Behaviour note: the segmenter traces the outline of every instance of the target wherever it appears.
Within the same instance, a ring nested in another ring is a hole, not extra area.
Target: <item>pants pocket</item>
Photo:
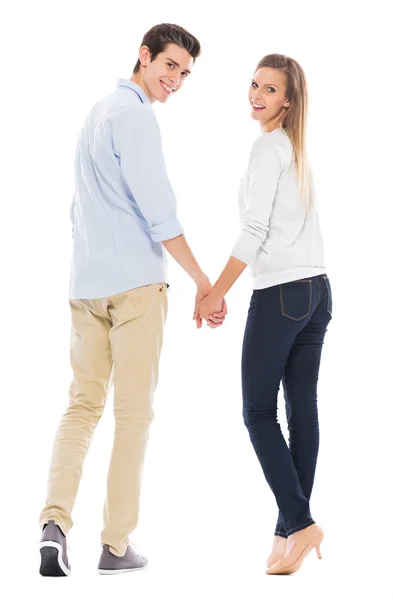
[[[283,284],[279,284],[279,288],[281,309],[281,315],[295,321],[301,320],[309,316],[311,310],[312,298],[312,283],[311,279],[304,279]]]
[[[330,282],[328,277],[324,275],[323,278],[325,282],[327,289],[328,296],[327,309],[327,310],[332,318],[332,295]]]

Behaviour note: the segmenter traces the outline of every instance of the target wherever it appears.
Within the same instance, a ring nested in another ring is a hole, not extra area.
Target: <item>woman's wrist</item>
[[[225,295],[225,291],[216,284],[215,284],[210,291],[209,295],[218,301],[219,300],[224,300]]]

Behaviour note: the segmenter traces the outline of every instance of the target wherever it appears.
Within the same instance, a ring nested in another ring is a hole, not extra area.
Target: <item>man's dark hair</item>
[[[177,25],[165,23],[154,26],[144,36],[140,47],[147,46],[151,53],[151,61],[154,61],[158,54],[164,52],[167,46],[172,43],[177,45],[187,51],[195,61],[200,54],[201,50],[199,41],[185,29]],[[134,68],[134,74],[139,72],[141,64],[139,58]]]

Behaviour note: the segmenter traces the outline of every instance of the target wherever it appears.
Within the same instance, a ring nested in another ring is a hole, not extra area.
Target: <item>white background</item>
[[[291,598],[370,596],[392,598],[387,579],[392,556],[390,535],[392,452],[389,440],[392,417],[391,371],[392,341],[391,230],[392,51],[386,2],[249,2],[206,2],[54,1],[14,2],[3,10],[1,40],[2,71],[1,252],[2,275],[1,564],[0,593],[6,597],[109,597],[112,593],[138,599],[261,598],[266,594],[289,594]],[[326,336],[319,381],[320,455],[312,502],[312,515],[325,530],[322,562],[312,553],[295,577],[273,578],[263,573],[272,540],[277,510],[243,425],[241,413],[240,359],[242,338],[251,291],[251,279],[246,272],[228,295],[229,314],[223,329],[197,331],[191,319],[195,286],[171,259],[170,309],[145,469],[140,524],[132,539],[151,561],[148,570],[115,578],[97,576],[106,474],[113,434],[112,399],[96,430],[73,515],[75,525],[70,534],[72,576],[65,581],[38,577],[39,514],[43,506],[52,440],[68,401],[70,316],[67,297],[71,249],[70,203],[73,191],[73,161],[78,132],[91,105],[112,90],[118,77],[130,77],[144,32],[159,22],[180,23],[200,39],[203,52],[183,90],[164,106],[155,106],[161,126],[168,170],[178,197],[180,218],[193,251],[213,282],[223,267],[238,233],[237,190],[258,125],[251,121],[247,100],[249,82],[260,57],[275,51],[296,58],[306,71],[310,93],[309,143],[326,249],[326,269],[332,284],[334,316]]]

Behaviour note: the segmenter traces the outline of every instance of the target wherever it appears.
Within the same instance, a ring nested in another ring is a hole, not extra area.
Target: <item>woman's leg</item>
[[[283,525],[287,536],[314,523],[310,513],[309,503],[303,492],[294,462],[280,428],[277,418],[277,396],[280,384],[291,349],[298,334],[303,328],[316,306],[316,295],[313,291],[314,286],[311,280],[299,281],[255,291],[252,298],[244,339],[242,363],[243,415],[251,440],[267,481],[275,496],[277,504],[283,516]]]
[[[324,276],[319,276],[317,280],[319,302],[309,321],[297,336],[290,352],[282,380],[289,434],[289,448],[305,497],[310,500],[315,474],[319,445],[319,433],[317,399],[317,386],[323,343],[328,324],[332,317],[331,289],[329,283]],[[279,512],[275,535],[287,537],[283,524],[283,515]]]

